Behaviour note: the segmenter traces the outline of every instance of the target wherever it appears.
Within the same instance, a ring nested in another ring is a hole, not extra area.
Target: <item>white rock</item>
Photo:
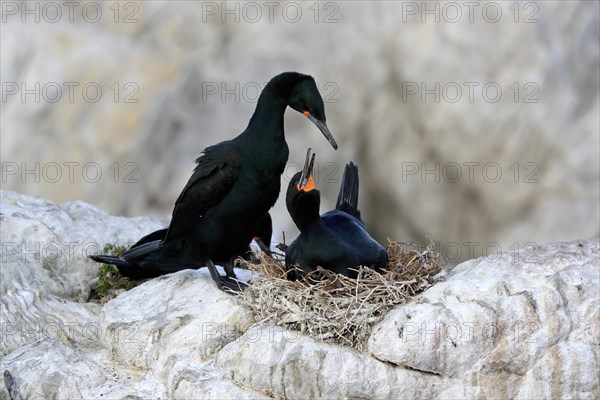
[[[223,346],[240,336],[254,321],[253,315],[246,309],[236,304],[233,297],[217,289],[207,270],[187,270],[150,280],[108,302],[101,312],[102,344],[108,350],[115,362],[134,368],[140,368],[146,370],[158,368],[179,359],[203,361],[210,358]]]
[[[168,392],[190,398],[203,394],[225,399],[228,392],[235,398],[257,398],[257,394],[240,389],[230,382],[216,377],[211,365],[204,361],[225,344],[239,336],[254,321],[249,312],[234,303],[232,297],[216,289],[206,270],[188,270],[149,281],[121,295],[104,305],[75,302],[89,296],[91,284],[97,276],[99,265],[84,258],[98,251],[107,243],[127,244],[136,241],[139,237],[164,226],[157,219],[112,217],[97,208],[82,202],[74,202],[58,205],[43,199],[0,190],[2,203],[2,252],[0,317],[2,322],[1,351],[4,356],[0,371],[10,370],[23,397],[64,398],[117,397],[132,396],[168,398]],[[43,249],[54,243],[69,243],[72,251],[54,254],[45,254]],[[206,378],[198,381],[189,381],[191,370],[199,370]],[[239,279],[246,280],[251,276],[247,271],[236,270]],[[49,264],[58,267],[47,273]],[[0,397],[6,393],[2,383]],[[23,249],[35,250],[25,254]]]
[[[267,399],[270,397],[259,393],[241,388],[229,380],[222,377],[214,368],[213,362],[199,363],[189,362],[187,359],[183,359],[172,367],[169,379],[168,393],[175,398],[204,399],[242,400],[249,399]]]
[[[506,254],[494,260],[479,259],[463,263],[455,268],[445,282],[436,284],[412,301],[391,311],[374,330],[369,340],[369,350],[379,359],[415,369],[452,377],[469,376],[479,382],[486,395],[496,397],[529,397],[536,393],[543,393],[542,397],[586,397],[598,392],[598,375],[592,371],[598,371],[600,358],[598,320],[600,301],[598,294],[600,275],[598,240],[554,244],[537,248],[534,254]],[[582,378],[578,383],[566,383],[565,373]],[[502,380],[513,382],[510,386],[500,384]]]
[[[0,316],[2,323],[0,341],[0,347],[2,355],[6,354],[27,344],[41,341],[45,339],[54,339],[64,336],[74,339],[84,339],[95,335],[99,332],[98,315],[101,309],[100,305],[89,303],[75,303],[44,292],[30,286],[24,286],[17,281],[13,281],[14,286],[6,291],[2,290],[2,300],[0,304]]]
[[[62,205],[58,205],[42,198],[22,195],[15,192],[0,190],[0,201],[2,205],[0,231],[2,238],[2,265],[0,286],[4,291],[13,286],[15,282],[35,282],[35,286],[42,287],[49,293],[68,299],[86,301],[89,294],[90,282],[97,277],[99,264],[87,259],[88,255],[101,253],[105,244],[112,243],[123,245],[131,244],[145,234],[165,227],[158,219],[145,217],[137,218],[129,218],[110,216],[96,207],[80,201],[68,202]]]
[[[87,259],[87,255],[100,253],[106,243],[115,243],[123,245],[134,242],[142,236],[164,226],[157,218],[127,218],[110,216],[100,209],[80,201],[69,202],[59,206],[42,198],[22,195],[15,192],[0,190],[1,213],[0,220],[1,253],[0,288],[2,299],[0,306],[0,316],[2,320],[2,340],[0,344],[0,354],[6,354],[18,347],[41,339],[46,336],[54,336],[54,332],[58,329],[68,332],[74,329],[83,330],[90,324],[96,323],[100,306],[84,302],[89,298],[92,283],[97,277],[100,264]]]
[[[413,398],[451,399],[462,398],[573,398],[594,399],[600,397],[598,370],[600,357],[599,240],[542,245],[533,253],[506,254],[494,259],[476,259],[457,266],[442,283],[438,283],[408,303],[391,311],[375,328],[368,342],[370,355],[340,346],[324,344],[276,326],[256,323],[248,310],[238,305],[231,296],[217,290],[205,269],[182,271],[148,281],[102,305],[79,302],[82,293],[88,293],[96,271],[77,255],[49,274],[47,256],[22,260],[18,254],[2,252],[0,315],[2,324],[0,372],[9,371],[22,398],[182,398],[229,399],[286,398],[361,398],[384,399]],[[161,224],[156,220],[111,217],[81,201],[60,206],[42,199],[2,191],[2,243],[32,243],[55,240],[133,241]],[[8,398],[8,391],[0,382],[0,398]],[[240,277],[249,278],[248,272],[236,271]]]
[[[63,340],[56,338],[47,338],[19,349],[3,359],[1,363],[2,370],[9,370],[13,376],[22,398],[54,398],[75,399],[98,398],[121,398],[126,396],[159,397],[166,397],[165,391],[160,389],[156,383],[143,381],[143,371],[130,369],[126,370],[111,362],[106,353],[99,348],[97,338],[86,343],[77,343],[64,336]],[[7,398],[4,385],[0,385],[0,398]]]
[[[276,398],[305,399],[357,398],[392,399],[421,397],[428,398],[434,396],[442,385],[454,385],[451,380],[391,366],[365,355],[349,349],[337,346],[317,343],[309,338],[273,325],[257,325],[242,336],[223,348],[216,357],[215,368],[225,377],[244,387],[253,388]]]

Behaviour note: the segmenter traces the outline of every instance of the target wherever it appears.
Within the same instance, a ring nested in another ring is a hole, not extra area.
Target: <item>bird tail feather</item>
[[[122,259],[118,257],[105,255],[90,255],[89,258],[97,262],[101,263],[112,264],[121,267],[126,267],[130,266],[129,262],[126,260]]]
[[[343,211],[360,218],[360,212],[358,209],[359,182],[358,167],[352,162],[350,162],[346,165],[336,205],[337,210]]]

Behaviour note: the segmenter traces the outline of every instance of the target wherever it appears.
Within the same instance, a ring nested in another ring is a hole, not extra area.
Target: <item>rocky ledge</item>
[[[4,381],[23,398],[180,398],[244,399],[249,398],[360,398],[383,399],[414,398],[599,398],[600,330],[600,276],[599,239],[548,244],[524,251],[471,260],[455,267],[446,279],[393,310],[374,328],[365,353],[339,346],[324,344],[281,327],[257,322],[249,310],[238,304],[233,297],[217,290],[205,270],[188,270],[148,281],[102,305],[88,302],[91,286],[98,273],[98,265],[85,259],[108,243],[126,244],[165,224],[158,219],[113,217],[87,203],[73,202],[58,205],[43,199],[1,191],[1,305],[0,372],[8,371]],[[7,386],[0,383],[0,398],[11,398]]]

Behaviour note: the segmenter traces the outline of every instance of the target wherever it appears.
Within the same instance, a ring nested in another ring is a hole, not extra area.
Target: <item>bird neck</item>
[[[263,139],[284,139],[284,114],[287,107],[287,102],[282,93],[278,90],[277,86],[269,82],[263,90],[258,100],[255,111],[249,122],[248,129],[253,135],[265,137]]]
[[[323,229],[319,226],[327,227],[325,223],[321,218],[318,213],[315,215],[307,215],[306,218],[299,220],[294,220],[298,229],[302,232],[313,229]]]
[[[319,213],[320,207],[320,196],[317,194],[303,198],[301,203],[297,204],[295,207],[288,207],[288,210],[294,222],[300,231],[302,231],[313,224],[323,223]]]

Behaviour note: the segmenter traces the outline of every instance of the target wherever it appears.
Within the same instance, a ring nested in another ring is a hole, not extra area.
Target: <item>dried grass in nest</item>
[[[389,261],[386,269],[379,272],[363,267],[358,268],[358,278],[354,279],[320,268],[316,271],[295,281],[287,280],[283,260],[263,257],[260,263],[248,267],[259,272],[252,279],[248,288],[239,295],[240,303],[252,309],[255,314],[257,321],[273,323],[309,336],[319,341],[353,347],[359,350],[364,349],[372,327],[384,317],[388,310],[402,303],[431,286],[434,282],[434,275],[441,271],[440,256],[436,250],[434,243],[430,241],[423,252],[414,245],[389,241],[387,249]]]

